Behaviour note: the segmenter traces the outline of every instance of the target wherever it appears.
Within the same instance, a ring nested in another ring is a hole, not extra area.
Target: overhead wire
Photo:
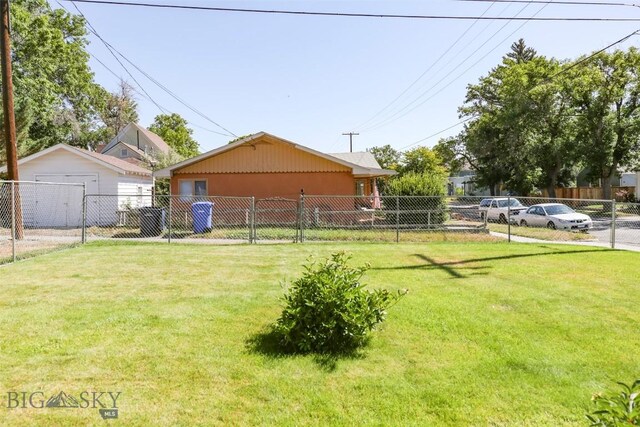
[[[110,53],[116,60],[135,83],[145,94],[151,101],[163,114],[167,112],[159,103],[154,100],[151,96],[143,87],[128,69],[124,65],[113,51],[109,47],[105,40],[99,35],[95,29],[75,3],[71,3],[81,16],[82,16],[90,30],[107,48]],[[62,4],[58,1],[56,2],[66,10]]]
[[[398,95],[395,98],[367,120],[353,127],[355,130],[362,127],[374,120],[378,117],[394,104],[401,98],[412,88],[444,58],[469,32],[480,20],[475,20],[446,50],[423,72],[409,85]],[[480,16],[484,16],[495,4],[490,4]]]
[[[529,89],[528,92],[538,87],[548,83],[559,76],[578,66],[582,65],[601,53],[618,44],[622,43],[635,35],[640,35],[640,29],[638,29],[616,41],[611,43],[603,48],[600,49],[585,57],[562,69],[562,70]],[[469,121],[477,117],[478,116],[471,116],[448,127],[442,130],[421,139],[405,146],[399,149],[399,151],[403,151],[420,143],[428,139],[432,138]]]
[[[87,24],[91,33],[95,35],[105,46],[111,54],[142,91],[145,97],[158,107],[163,114],[171,112],[155,101],[118,57],[118,55],[131,65],[142,74],[158,86],[183,105],[226,132],[226,134],[212,130],[190,122],[189,123],[194,126],[210,132],[216,134],[227,137],[237,137],[237,135],[211,119],[203,113],[191,106],[185,101],[151,76],[130,60],[103,38],[93,26],[84,14],[72,0],[71,2],[74,7],[83,18]],[[104,66],[106,65],[100,61],[99,62]],[[57,1],[60,6],[65,7]]]
[[[108,66],[98,57],[93,53],[91,51],[87,50],[91,57],[101,65],[115,77],[119,80],[122,80],[121,76],[119,75]],[[190,125],[196,127],[209,132],[224,136],[229,136],[205,127],[191,121],[186,122]],[[138,88],[133,87],[133,90],[141,96],[151,102],[151,99],[147,98],[145,94],[137,89]]]
[[[223,126],[211,119],[199,110],[193,107],[172,91],[153,77],[143,70],[120,52],[114,48],[114,49],[124,60],[130,64],[137,70],[155,84],[179,102],[186,107],[203,118],[228,133],[226,136],[232,136],[237,138],[238,136]],[[226,134],[218,133],[221,135],[225,135]]]
[[[319,12],[294,10],[270,9],[231,8],[172,4],[163,4],[139,2],[123,1],[85,0],[61,0],[66,1],[82,3],[108,5],[171,9],[245,13],[268,14],[277,14],[307,16],[320,16],[362,18],[418,19],[429,20],[499,20],[522,21],[526,20],[545,21],[564,21],[587,22],[640,22],[640,18],[613,18],[573,17],[569,18],[563,17],[514,18],[487,16],[437,15],[384,14],[380,13],[360,13],[338,12]]]
[[[360,131],[365,132],[382,128],[404,117],[423,105],[428,101],[448,87],[453,83],[504,43],[508,39],[528,23],[527,20],[506,37],[497,44],[483,56],[460,74],[439,90],[435,94],[420,102],[423,98],[444,81],[450,77],[450,73],[445,74],[442,78],[432,85],[395,113],[383,120]],[[468,61],[485,46],[492,40],[511,23],[508,22],[503,25],[469,55],[456,65],[453,69],[458,69]],[[514,15],[517,16],[525,11],[529,4],[526,4]],[[536,12],[533,17],[542,12],[546,6],[545,5]],[[452,62],[450,60],[445,66]]]
[[[562,0],[558,1],[554,1],[553,4],[558,5],[569,5],[592,6],[608,6],[631,7],[640,7],[639,5],[631,3],[617,2],[603,2],[573,1]],[[529,1],[527,0],[448,0],[453,2],[484,3],[524,3]],[[545,3],[545,0],[532,0],[530,3],[536,4]]]

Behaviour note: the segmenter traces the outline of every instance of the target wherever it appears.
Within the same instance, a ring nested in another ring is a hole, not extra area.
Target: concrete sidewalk
[[[556,244],[576,245],[607,248],[611,249],[611,244],[597,241],[584,242],[578,241],[551,241],[511,235],[511,241],[522,243],[533,243]],[[616,243],[615,248],[617,250],[623,250],[640,252],[640,246]],[[490,232],[490,235],[508,240],[509,236],[506,233]]]

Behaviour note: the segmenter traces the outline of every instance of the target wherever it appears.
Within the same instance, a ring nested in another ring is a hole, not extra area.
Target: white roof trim
[[[72,153],[99,164],[107,168],[122,174],[133,174],[130,172],[125,170],[84,153],[80,150],[62,143],[58,144],[18,160],[18,165],[24,164],[55,151],[62,149],[68,152]],[[0,172],[7,172],[7,167],[6,165],[0,168]]]
[[[132,123],[128,123],[124,128],[123,127],[119,133],[102,149],[101,153],[104,153],[112,148],[117,145],[120,140],[122,135],[126,134],[127,131],[132,127]]]
[[[381,169],[376,172],[372,169],[363,168],[360,166],[312,149],[262,131],[255,134],[248,136],[237,141],[217,148],[157,171],[153,173],[153,176],[161,178],[170,178],[174,170],[182,168],[198,162],[205,159],[233,149],[246,143],[264,136],[270,137],[291,145],[295,148],[347,167],[352,168],[354,175],[369,175],[373,174],[386,175],[395,175],[395,172],[388,173],[387,170]]]

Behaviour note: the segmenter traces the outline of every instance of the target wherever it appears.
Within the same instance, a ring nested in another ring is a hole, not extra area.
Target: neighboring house
[[[487,196],[491,194],[488,188],[477,187],[476,182],[476,175],[475,171],[469,170],[462,170],[457,175],[448,177],[448,194],[452,196],[455,195],[480,196]]]
[[[65,183],[86,183],[86,194],[92,195],[99,194],[104,196],[88,198],[87,211],[87,225],[111,225],[117,222],[120,210],[150,205],[153,182],[151,171],[121,159],[62,144],[59,144],[18,160],[21,181]],[[82,190],[63,186],[35,185],[25,184],[21,186],[24,222],[26,227],[79,227],[82,223]],[[0,172],[5,171],[7,166],[0,168]]]
[[[620,180],[620,184],[618,184],[622,187],[636,187],[637,185],[637,172],[626,172],[626,171],[621,173]]]
[[[635,186],[636,172],[632,171],[628,171],[624,169],[620,169],[616,175],[612,178],[611,185],[615,187],[621,186],[622,187],[630,187]],[[595,179],[592,181],[588,178],[590,173],[590,168],[583,168],[578,174],[576,178],[577,187],[601,187],[601,179]]]
[[[135,123],[130,123],[121,130],[99,153],[131,161],[140,162],[147,158],[153,158],[160,154],[168,154],[170,150],[169,146],[161,137],[154,133]]]
[[[253,196],[258,199],[278,197],[297,200],[302,192],[307,195],[330,195],[363,196],[363,200],[370,200],[377,191],[375,178],[395,175],[395,171],[382,169],[371,153],[350,153],[326,154],[264,132],[260,132],[158,171],[153,176],[160,178],[170,178],[172,194],[181,196],[187,200],[192,196],[214,195],[219,196]]]

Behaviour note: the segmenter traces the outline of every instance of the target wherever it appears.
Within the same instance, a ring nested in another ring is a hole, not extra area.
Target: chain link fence
[[[142,195],[102,195],[88,194],[86,198],[86,238],[90,240],[111,238],[116,239],[131,239],[153,241],[194,241],[217,240],[243,242],[253,242],[253,224],[255,212],[253,199],[245,197],[194,196]]]
[[[486,216],[488,227],[495,235],[506,235],[508,239],[524,242],[533,241],[568,242],[576,242],[600,244],[612,244],[612,235],[615,218],[614,213],[615,202],[610,200],[556,199],[537,197],[506,197],[502,198],[484,199],[479,208],[481,215]]]
[[[640,203],[624,203],[616,202],[615,204],[616,218],[612,241],[614,244],[640,246]]]
[[[360,197],[349,196],[306,196],[301,199],[300,240],[394,241],[425,241],[442,239],[445,234],[456,233],[460,236],[465,235],[470,239],[486,239],[488,235],[486,223],[479,218],[477,201],[471,198],[418,197],[402,196]]]
[[[600,200],[557,199],[509,196],[486,198],[466,196],[452,197],[370,196],[301,196],[295,199],[209,196],[177,196],[142,194],[123,195],[85,194],[83,184],[19,183],[0,181],[0,262],[59,247],[67,246],[87,240],[114,239],[168,242],[219,243],[301,242],[312,241],[426,242],[437,241],[505,241],[562,243],[566,242],[624,248],[640,248],[640,204]]]
[[[0,181],[0,264],[25,258],[56,249],[69,247],[82,242],[83,228],[83,203],[85,191],[85,184],[76,184],[20,181]]]

